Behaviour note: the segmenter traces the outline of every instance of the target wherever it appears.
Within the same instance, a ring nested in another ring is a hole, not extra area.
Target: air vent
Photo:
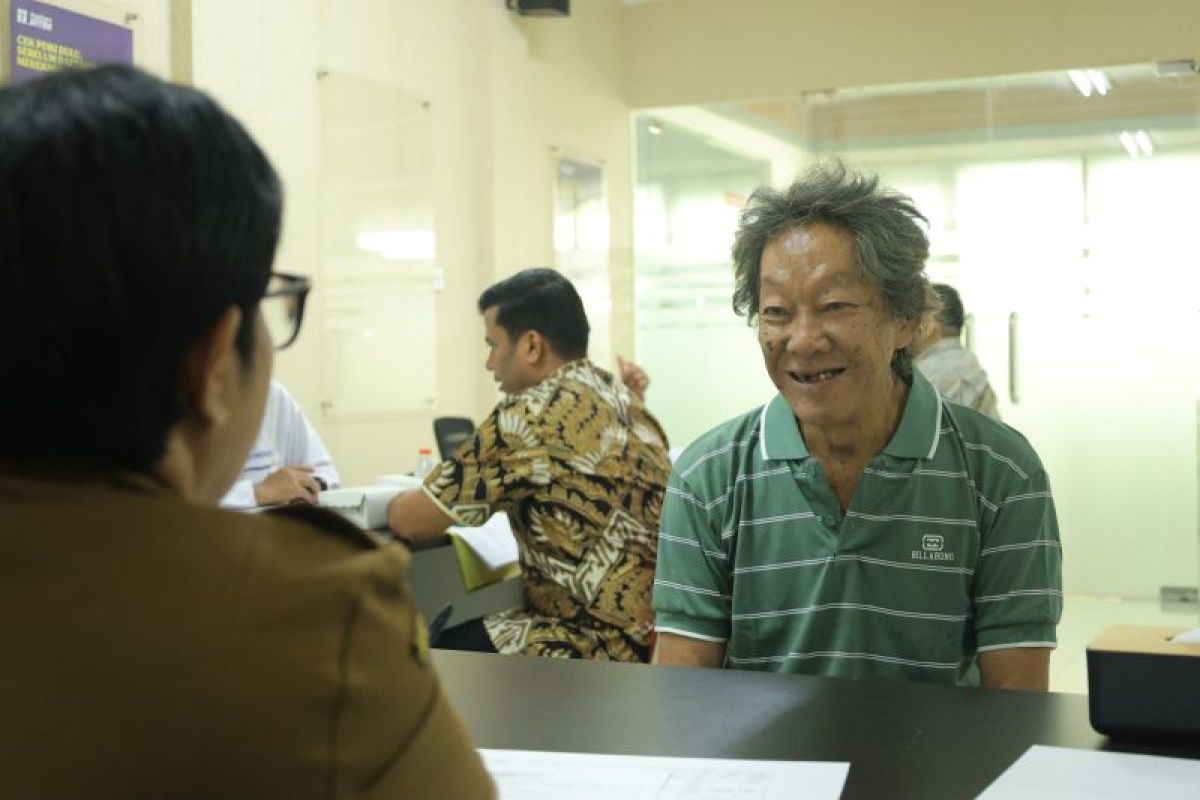
[[[1192,76],[1197,74],[1198,70],[1195,60],[1191,59],[1178,59],[1161,61],[1156,63],[1156,70],[1159,77],[1169,77]]]

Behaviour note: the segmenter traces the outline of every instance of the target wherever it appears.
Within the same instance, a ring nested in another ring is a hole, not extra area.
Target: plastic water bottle
[[[428,448],[420,448],[414,473],[417,478],[422,480],[433,470],[434,463],[432,455],[432,450]]]

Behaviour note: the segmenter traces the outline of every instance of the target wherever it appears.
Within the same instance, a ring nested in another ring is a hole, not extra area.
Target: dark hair
[[[528,331],[535,330],[545,338],[558,357],[570,360],[586,357],[590,328],[580,296],[570,281],[555,270],[547,268],[527,268],[487,288],[479,297],[478,308],[481,313],[492,307],[498,307],[496,320],[510,338],[515,338]]]
[[[68,70],[0,89],[0,338],[8,347],[0,366],[1,460],[144,470],[162,458],[168,429],[182,418],[181,383],[184,355],[232,304],[244,312],[236,346],[245,362],[253,349],[256,312],[267,285],[279,233],[283,191],[274,169],[244,129],[204,93],[167,83],[129,66],[106,66],[87,70]]]
[[[917,319],[935,303],[923,268],[929,252],[929,241],[917,221],[927,222],[908,196],[879,186],[878,177],[854,173],[837,161],[813,166],[787,189],[759,188],[752,193],[741,213],[732,252],[735,269],[734,311],[753,324],[759,313],[762,253],[769,242],[784,232],[816,222],[840,228],[853,236],[857,260],[865,275],[879,287],[887,312],[903,320]],[[911,353],[906,349],[897,352],[892,367],[905,378],[911,376]]]
[[[958,292],[952,287],[946,284],[932,284],[932,288],[938,297],[940,305],[936,314],[936,319],[943,335],[957,337],[961,332],[964,322],[964,309]]]

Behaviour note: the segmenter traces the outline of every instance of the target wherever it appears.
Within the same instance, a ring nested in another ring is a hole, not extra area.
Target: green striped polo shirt
[[[978,685],[977,653],[991,649],[1056,646],[1055,628],[1061,615],[1061,550],[1053,501],[1044,467],[1025,438],[1009,426],[940,397],[924,377],[916,373],[898,428],[886,448],[869,463],[844,514],[818,461],[809,455],[792,411],[782,396],[703,435],[685,451],[673,469],[661,519],[654,597],[657,630],[726,644],[726,667],[781,672]]]

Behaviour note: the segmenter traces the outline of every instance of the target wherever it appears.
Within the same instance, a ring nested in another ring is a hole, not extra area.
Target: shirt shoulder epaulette
[[[387,543],[386,538],[377,533],[363,529],[336,513],[321,507],[298,503],[273,508],[262,513],[270,516],[295,520],[316,528],[322,532],[365,550],[375,549]]]

